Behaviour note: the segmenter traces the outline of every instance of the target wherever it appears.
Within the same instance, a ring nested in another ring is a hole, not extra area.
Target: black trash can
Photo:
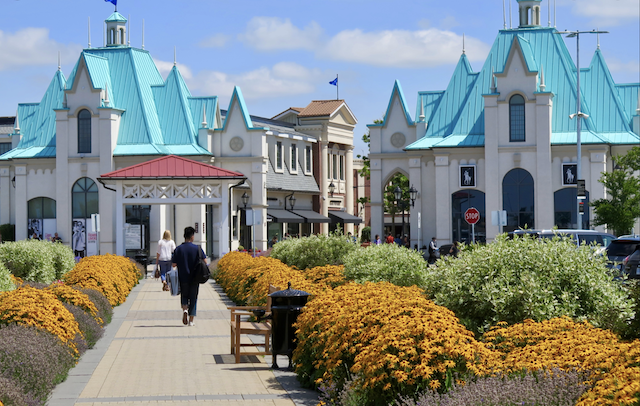
[[[287,289],[275,292],[269,295],[272,300],[271,308],[272,316],[272,333],[273,361],[272,368],[279,369],[276,359],[277,355],[286,355],[289,359],[289,363],[288,367],[292,369],[292,355],[296,345],[295,340],[295,329],[293,325],[296,321],[298,316],[305,305],[310,295],[309,293],[291,288],[290,281]]]
[[[135,255],[135,260],[143,266],[145,277],[146,277],[147,268],[148,262],[148,256],[146,252],[141,250],[142,251],[138,251]]]

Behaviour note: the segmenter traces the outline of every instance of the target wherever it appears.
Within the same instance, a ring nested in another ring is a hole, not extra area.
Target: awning
[[[306,223],[329,223],[332,221],[328,218],[314,211],[308,210],[293,210],[293,212],[299,216],[304,217]]]
[[[363,220],[359,217],[355,216],[343,211],[329,211],[328,213],[330,218],[331,218],[333,223],[347,223],[360,224]]]
[[[302,216],[297,215],[290,211],[281,209],[275,209],[267,208],[267,215],[273,222],[280,223],[305,223],[305,218],[301,217]]]

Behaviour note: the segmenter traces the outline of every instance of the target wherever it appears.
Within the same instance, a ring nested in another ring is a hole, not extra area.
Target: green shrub
[[[295,238],[284,240],[275,244],[271,252],[270,256],[275,258],[290,266],[303,270],[318,266],[333,265],[339,265],[343,264],[343,257],[347,254],[357,249],[357,246],[345,236],[340,233],[335,233],[331,235],[314,235],[309,237]]]
[[[360,242],[363,243],[372,242],[371,239],[371,227],[369,226],[367,226],[362,229],[362,230]]]
[[[0,226],[0,233],[3,242],[15,241],[15,225],[11,224],[3,224],[1,225]]]
[[[0,262],[0,292],[14,290],[15,286],[11,278],[11,274],[9,270],[6,268],[2,262]]]
[[[426,263],[421,254],[416,251],[406,249],[395,244],[383,244],[379,245],[372,245],[365,248],[360,248],[351,252],[344,257],[344,274],[346,279],[355,281],[359,283],[370,282],[389,282],[399,286],[410,286],[415,285],[424,286],[424,282]]]
[[[576,247],[575,243],[568,239],[535,239],[526,237],[509,240],[504,234],[497,237],[494,243],[462,249],[457,258],[445,257],[427,269],[425,289],[435,302],[452,310],[468,328],[477,333],[483,331],[498,322],[517,323],[529,318],[539,322],[564,315],[577,320],[587,320],[596,326],[605,328],[630,319],[632,303],[628,300],[628,294],[622,284],[614,280],[614,272],[606,267],[606,258],[595,253],[595,248],[591,246]]]
[[[629,301],[633,306],[633,317],[625,323],[620,323],[617,325],[612,327],[613,330],[619,333],[622,338],[629,340],[640,339],[640,280],[637,279],[633,280],[628,280],[623,283],[626,288],[629,296]]]
[[[54,265],[54,254],[50,242],[35,240],[25,240],[21,241],[5,243],[0,246],[0,260],[9,270],[12,274],[25,280],[49,284],[56,279],[56,269]]]
[[[47,248],[51,250],[53,254],[53,264],[55,269],[56,279],[60,280],[65,273],[73,269],[75,265],[75,258],[73,250],[68,246],[61,243],[49,243]]]

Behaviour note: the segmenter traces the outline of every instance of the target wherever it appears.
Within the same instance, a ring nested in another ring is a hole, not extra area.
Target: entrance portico
[[[195,226],[200,237],[195,242],[206,248],[207,238],[219,241],[213,255],[220,257],[230,251],[229,238],[229,188],[247,180],[243,174],[173,155],[171,155],[104,174],[98,179],[105,187],[116,192],[115,222],[116,255],[125,255],[125,220],[124,216],[125,206],[132,205],[191,205],[192,209],[185,213],[179,213],[184,226]],[[214,235],[210,236],[204,235],[207,228],[205,221],[205,205],[213,205],[213,218],[207,220],[213,224]]]

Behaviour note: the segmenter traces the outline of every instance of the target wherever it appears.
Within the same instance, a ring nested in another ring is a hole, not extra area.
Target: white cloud
[[[593,18],[593,22],[602,26],[613,26],[622,24],[631,21],[637,21],[640,16],[640,6],[637,0],[609,0],[605,1],[599,0],[582,0],[577,2],[574,0],[569,1],[561,0],[561,4],[572,5],[572,12],[578,15]]]
[[[49,30],[45,28],[25,28],[14,33],[10,33],[0,30],[0,71],[35,65],[47,65],[56,66],[59,51],[63,63],[76,60],[82,48],[79,44],[61,44],[49,37]]]
[[[320,43],[323,32],[322,28],[316,23],[312,22],[302,29],[300,29],[293,25],[289,19],[284,19],[276,17],[254,17],[248,22],[246,32],[239,36],[241,40],[251,47],[261,51],[266,51],[286,49],[306,49],[311,50],[317,47]]]
[[[173,62],[164,61],[153,59],[162,77],[166,79],[174,65]],[[177,62],[178,69],[183,78],[187,81],[193,78],[192,70],[186,65]]]
[[[231,95],[234,86],[238,86],[242,89],[244,97],[248,100],[252,99],[271,98],[312,93],[315,89],[315,84],[321,82],[325,77],[320,70],[307,68],[292,62],[281,62],[270,68],[264,67],[248,72],[233,74],[215,71],[201,71],[190,81],[189,86],[193,93],[197,88],[198,94],[209,95]]]
[[[228,35],[221,34],[219,33],[204,39],[197,45],[204,48],[223,48],[230,39]]]
[[[430,67],[446,64],[455,63],[460,57],[463,44],[462,36],[446,29],[429,28],[430,22],[424,19],[418,24],[423,28],[415,31],[405,30],[391,30],[367,32],[358,29],[341,31],[331,38],[325,38],[322,28],[314,21],[302,29],[293,25],[290,20],[270,17],[255,17],[248,23],[246,31],[239,37],[248,45],[260,51],[287,50],[299,49],[312,51],[320,58],[343,61],[363,63],[368,65],[398,67]],[[478,39],[466,37],[467,54],[470,60],[483,60],[489,52],[489,46]],[[447,17],[440,21],[444,28],[457,25],[455,18]]]
[[[425,30],[412,31],[404,30],[390,30],[375,32],[364,32],[360,30],[351,30],[343,31],[333,37],[320,53],[321,56],[336,60],[341,60],[379,66],[404,67],[431,67],[446,64],[455,63],[460,57],[463,45],[462,36],[452,32],[432,28]],[[467,36],[465,40],[465,44],[467,55],[470,60],[483,60],[488,53],[489,47],[481,41]]]
[[[607,65],[611,72],[630,73],[635,74],[637,80],[637,75],[640,70],[640,61],[629,61],[623,62],[616,58],[612,58],[606,60]]]

